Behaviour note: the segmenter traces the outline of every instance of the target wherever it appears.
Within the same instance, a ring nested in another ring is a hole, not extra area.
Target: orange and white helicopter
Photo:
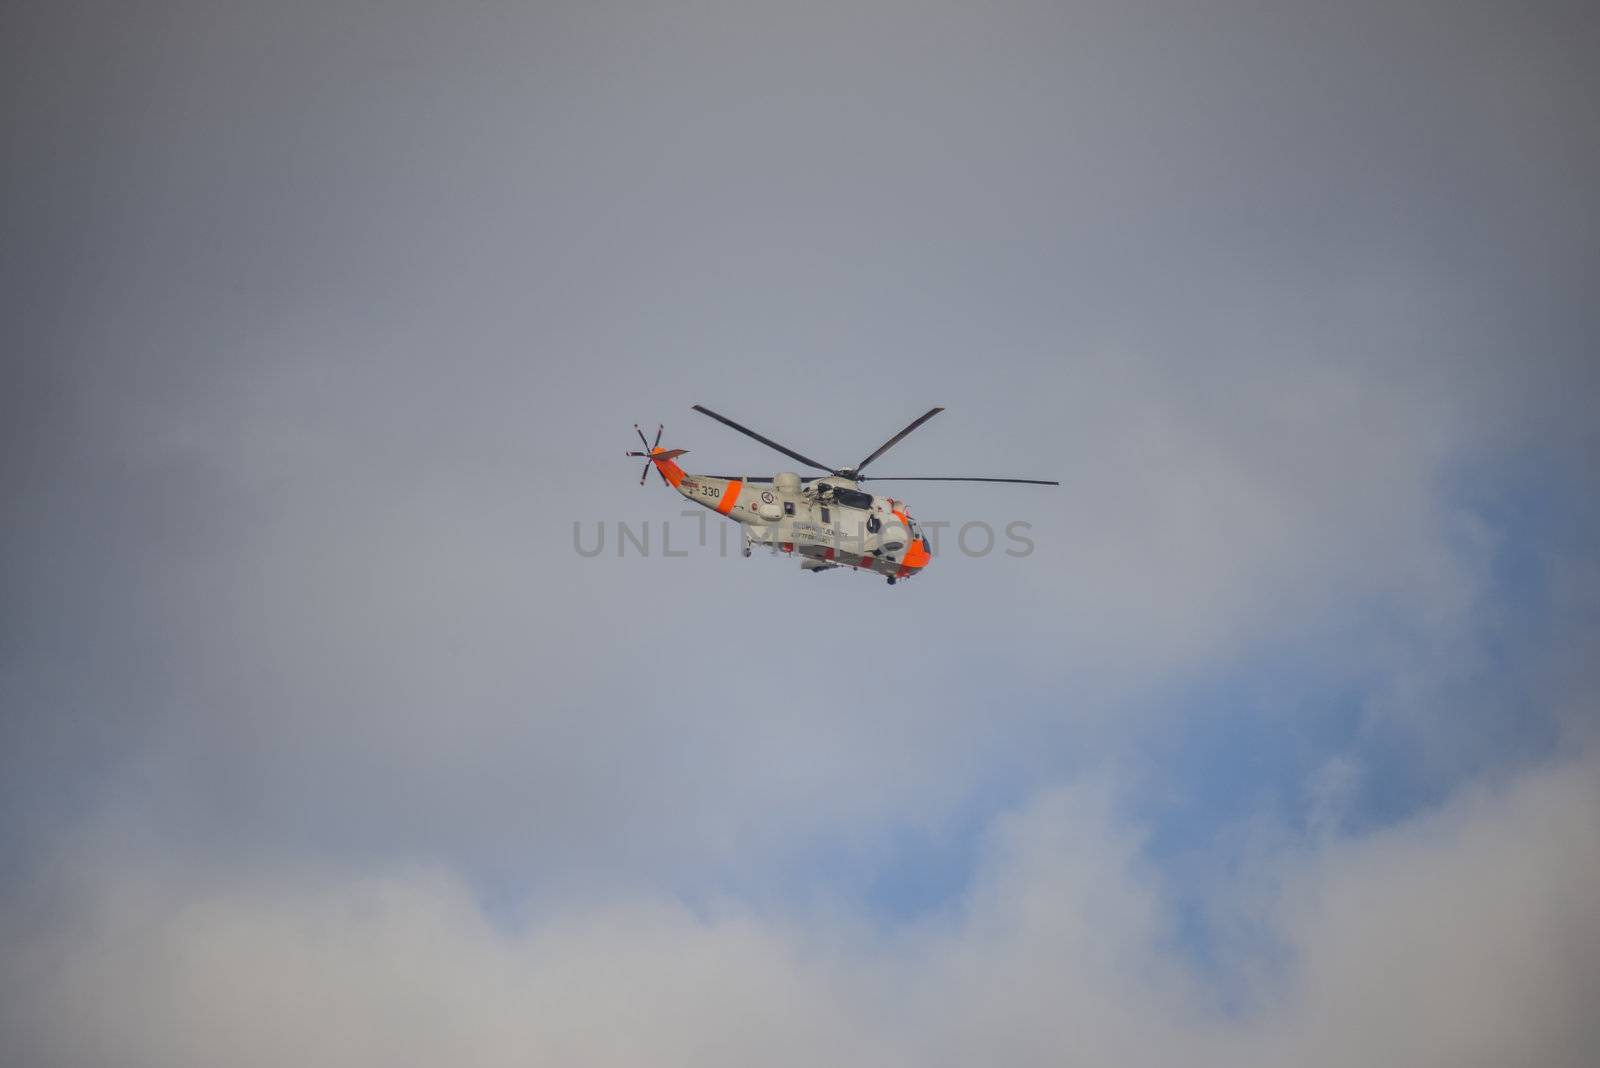
[[[665,483],[687,498],[740,524],[744,535],[743,555],[749,556],[756,543],[799,557],[803,570],[815,572],[843,566],[886,576],[889,585],[917,573],[931,561],[930,544],[902,501],[860,490],[863,469],[944,408],[934,407],[900,431],[853,468],[834,469],[775,442],[701,405],[692,408],[811,468],[829,473],[804,476],[792,471],[762,477],[688,474],[674,461],[689,450],[660,448],[663,427],[659,426],[652,445],[636,423],[635,428],[646,451],[630,451],[626,455],[647,459],[640,481],[641,487],[653,465]],[[872,476],[886,481],[955,481],[1058,485],[1058,481],[998,477]]]

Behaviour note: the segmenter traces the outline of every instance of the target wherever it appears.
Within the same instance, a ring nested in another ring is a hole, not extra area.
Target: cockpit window
[[[833,499],[839,504],[854,508],[871,509],[873,499],[871,494],[845,487],[836,487],[833,492]]]

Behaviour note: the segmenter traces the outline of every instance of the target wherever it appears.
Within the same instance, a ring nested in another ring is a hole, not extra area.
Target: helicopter
[[[687,449],[664,449],[659,445],[665,428],[659,424],[652,444],[638,424],[633,425],[645,451],[629,451],[626,456],[646,459],[639,481],[642,487],[652,467],[667,485],[693,502],[739,523],[743,532],[742,556],[749,557],[755,544],[798,557],[802,570],[813,573],[842,567],[885,576],[889,585],[922,572],[933,558],[929,543],[903,501],[862,490],[863,469],[945,408],[936,406],[909,424],[852,468],[833,468],[790,449],[698,403],[691,408],[824,475],[801,475],[793,470],[762,477],[688,474],[675,462]],[[1019,478],[874,475],[879,481],[948,481],[1059,485],[1059,481]]]

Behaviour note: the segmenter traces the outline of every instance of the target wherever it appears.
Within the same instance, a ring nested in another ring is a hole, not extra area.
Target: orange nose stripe
[[[902,568],[920,568],[925,566],[931,558],[925,539],[911,539],[902,558]],[[906,530],[909,537],[910,521],[908,516],[903,510],[893,509],[892,513]]]
[[[925,540],[918,540],[911,541],[903,558],[903,565],[908,568],[919,569],[925,566],[931,559],[931,555],[927,549]]]
[[[743,483],[737,479],[729,482],[716,507],[716,511],[721,514],[726,515],[735,507]]]
[[[908,544],[895,577],[905,577],[913,571],[925,567],[931,559],[931,554],[928,549],[925,539],[912,539]],[[909,537],[910,522],[908,515],[899,509],[891,509],[894,515],[906,529]]]

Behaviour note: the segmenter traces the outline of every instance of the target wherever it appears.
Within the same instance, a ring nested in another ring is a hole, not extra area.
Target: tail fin
[[[648,461],[641,473],[640,486],[644,484],[652,464],[667,485],[676,489],[686,474],[673,460],[689,451],[685,449],[660,449],[659,444],[664,428],[659,424],[653,445],[646,439],[641,428],[635,423],[635,429],[647,451],[629,451],[627,456],[644,458]]]

